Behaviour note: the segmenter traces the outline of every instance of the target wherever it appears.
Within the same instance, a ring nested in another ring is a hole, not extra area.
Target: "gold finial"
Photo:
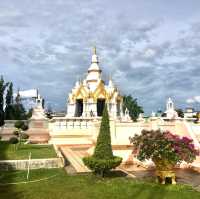
[[[94,46],[93,49],[93,54],[97,55],[96,54],[96,46]]]

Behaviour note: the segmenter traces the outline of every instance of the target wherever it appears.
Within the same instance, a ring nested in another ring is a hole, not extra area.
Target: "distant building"
[[[196,116],[197,115],[197,111],[194,110],[196,109],[189,107],[185,109],[184,116],[186,118],[192,118]]]
[[[31,90],[18,91],[18,95],[20,96],[20,99],[24,106],[26,110],[28,110],[32,108],[35,108],[38,104],[39,103],[41,104],[44,109],[44,100],[39,93],[38,89],[29,89]],[[17,94],[14,95],[14,96],[15,97]]]
[[[52,117],[65,117],[66,116],[66,112],[62,111],[64,112],[54,112],[52,113]]]

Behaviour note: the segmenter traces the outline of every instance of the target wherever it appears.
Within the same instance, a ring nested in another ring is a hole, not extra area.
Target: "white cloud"
[[[196,102],[200,103],[200,96],[195,96],[194,99]]]
[[[190,98],[186,100],[186,103],[191,104],[195,102],[195,100],[191,98]]]
[[[200,96],[195,96],[191,98],[189,98],[185,101],[190,104],[195,103],[200,103]]]
[[[155,56],[156,55],[156,51],[153,49],[149,49],[151,48],[147,49],[146,49],[144,53],[144,57],[146,58],[150,58]]]

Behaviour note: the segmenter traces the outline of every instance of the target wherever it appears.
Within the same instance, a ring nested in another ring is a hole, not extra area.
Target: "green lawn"
[[[57,176],[44,181],[25,184],[14,185],[0,186],[0,198],[11,199],[9,198],[16,199],[108,199],[167,199],[200,199],[200,193],[194,190],[188,186],[178,185],[160,185],[153,183],[138,181],[128,178],[123,177],[107,178],[104,179],[98,178],[92,175],[86,175],[68,176],[63,170],[59,169],[52,169],[50,170],[35,170],[30,172],[31,180],[42,178],[49,176],[57,175]],[[6,172],[0,173],[0,183],[11,182],[17,182],[25,180],[26,174],[24,171],[13,171],[11,172]]]
[[[32,155],[31,158],[33,159],[48,158],[52,158],[56,157],[56,154],[54,149],[52,145],[41,145],[25,144],[21,144],[15,152],[14,147],[14,146],[4,141],[0,141],[0,160],[11,160],[28,159],[30,151]]]

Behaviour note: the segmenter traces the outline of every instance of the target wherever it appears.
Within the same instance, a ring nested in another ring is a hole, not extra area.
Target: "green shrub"
[[[13,133],[14,135],[19,136],[19,131],[17,130],[16,129]]]
[[[28,125],[24,123],[26,122],[19,120],[15,122],[15,128],[20,129],[24,131],[28,130]]]
[[[22,139],[27,140],[29,137],[29,135],[25,133],[22,133],[21,136]]]
[[[25,124],[24,125],[24,121],[19,120],[15,122],[15,128],[21,129]]]
[[[29,125],[25,124],[23,125],[22,125],[21,129],[24,131],[28,130],[28,126]]]
[[[9,140],[9,143],[12,144],[16,144],[20,141],[15,137],[11,137]]]
[[[110,170],[115,168],[119,165],[121,164],[122,160],[122,158],[121,157],[113,156],[113,158],[111,159],[98,159],[92,156],[91,157],[87,157],[83,158],[83,160],[84,164],[92,170],[97,174],[98,174],[104,175],[106,173]]]
[[[87,157],[83,158],[83,161],[86,166],[97,174],[99,174],[103,177],[105,173],[112,169],[117,167],[122,162],[122,158],[120,157],[113,156],[112,148],[111,143],[110,128],[109,121],[109,117],[107,109],[107,106],[104,107],[100,130],[99,134],[97,138],[97,142],[94,153],[91,157]]]

